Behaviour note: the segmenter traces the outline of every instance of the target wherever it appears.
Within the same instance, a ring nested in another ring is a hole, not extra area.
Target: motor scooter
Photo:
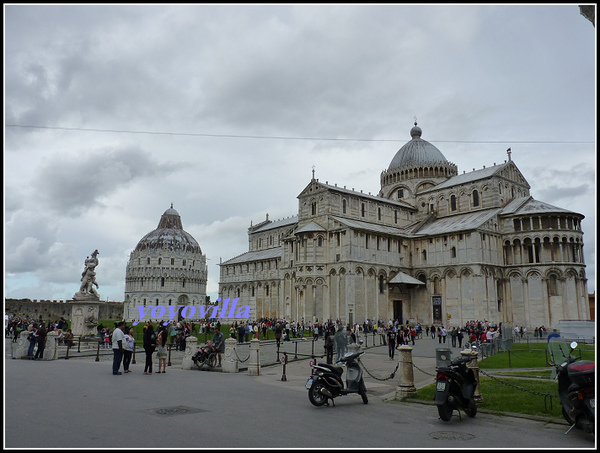
[[[548,339],[548,345],[550,356],[548,364],[554,367],[552,378],[558,378],[558,392],[564,418],[571,426],[565,435],[574,428],[580,429],[588,433],[593,433],[595,428],[595,362],[587,360],[581,360],[581,352],[577,358],[573,353],[579,345],[574,341],[569,345],[559,340],[557,334],[551,334]]]
[[[364,404],[369,403],[363,378],[363,372],[356,360],[365,351],[354,351],[350,352],[340,359],[340,363],[345,364],[347,369],[345,387],[342,377],[344,367],[321,363],[313,366],[311,375],[308,379],[306,385],[309,400],[313,405],[318,406],[328,405],[329,398],[335,407],[334,398],[353,393],[359,393]]]
[[[477,408],[474,398],[474,394],[477,383],[473,370],[467,367],[466,364],[473,359],[468,357],[462,356],[451,361],[449,366],[437,368],[436,379],[436,391],[434,395],[434,401],[438,409],[439,417],[444,421],[450,421],[454,410],[458,411],[460,418],[460,409],[464,410],[467,415],[472,418],[476,416]]]

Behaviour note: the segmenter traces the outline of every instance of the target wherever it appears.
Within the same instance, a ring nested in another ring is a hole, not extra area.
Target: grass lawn
[[[477,407],[501,413],[516,413],[532,415],[554,419],[563,419],[558,393],[558,385],[556,380],[549,380],[553,368],[546,363],[546,343],[527,344],[523,343],[513,343],[510,352],[498,353],[479,362],[480,370],[511,369],[511,374],[520,377],[530,377],[538,379],[523,379],[500,376],[494,378],[485,376],[480,372],[480,386],[483,402]],[[426,401],[433,401],[435,390],[435,382],[418,390],[416,399]],[[595,346],[581,344],[577,349],[581,351],[582,359],[595,361]],[[522,368],[540,368],[534,371],[526,371]]]
[[[500,352],[479,362],[480,369],[522,368],[535,368],[550,367],[547,363],[547,344],[545,343],[533,343],[529,344],[523,343],[514,343],[509,351],[505,352]],[[593,345],[588,345],[580,344],[576,351],[581,351],[582,359],[587,360],[595,360],[595,349]]]
[[[554,419],[563,419],[558,396],[550,398],[543,395],[557,395],[558,387],[555,381],[503,378],[500,382],[495,379],[480,375],[480,386],[483,402],[478,404],[478,408],[494,411],[498,413],[516,413],[532,415]],[[426,401],[433,401],[435,390],[435,382],[418,390],[416,399]],[[506,385],[501,382],[505,382],[512,385]],[[546,403],[548,408],[550,412],[546,411]]]

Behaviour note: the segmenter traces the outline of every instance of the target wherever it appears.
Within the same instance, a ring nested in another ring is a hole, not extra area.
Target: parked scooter
[[[460,418],[460,408],[471,418],[476,416],[477,408],[474,398],[474,394],[477,382],[473,371],[465,365],[472,359],[468,357],[462,356],[451,361],[449,366],[445,367],[438,367],[436,377],[436,391],[434,395],[435,404],[437,405],[439,416],[443,421],[450,421],[454,410],[458,410]]]
[[[312,374],[308,379],[306,386],[308,390],[308,397],[311,403],[316,406],[328,405],[328,398],[333,402],[334,398],[352,393],[359,393],[364,404],[368,404],[368,399],[364,382],[362,369],[356,360],[365,351],[358,351],[354,352],[350,352],[339,360],[346,365],[347,370],[346,375],[346,387],[342,381],[343,367],[339,366],[321,363],[313,366]]]
[[[565,434],[574,428],[581,429],[588,433],[593,433],[595,428],[595,362],[581,359],[581,355],[574,357],[573,352],[579,345],[574,341],[569,345],[557,339],[558,335],[551,335],[548,339],[548,345],[550,356],[548,364],[554,367],[553,377],[558,377],[558,390],[563,416],[571,426]]]

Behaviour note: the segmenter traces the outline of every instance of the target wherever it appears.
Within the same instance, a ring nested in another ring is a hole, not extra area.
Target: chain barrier
[[[241,363],[242,363],[248,360],[249,360],[250,356],[250,355],[245,359],[244,360],[240,359],[237,353],[237,351],[235,348],[233,349],[240,364]]]
[[[541,392],[536,391],[529,389],[513,384],[504,381],[483,371],[483,370],[479,369],[479,373],[509,387],[536,395],[544,397],[544,403],[546,412],[552,412],[552,398],[557,398],[560,396],[557,394],[552,394]],[[550,405],[548,408],[548,402],[549,401]]]
[[[389,377],[385,378],[378,378],[374,376],[369,372],[360,359],[356,360],[360,363],[365,371],[370,377],[379,381],[384,381],[392,379],[395,377],[395,374],[399,367],[400,363],[399,361],[396,366],[396,367]]]
[[[420,371],[426,375],[434,377],[436,376],[436,374],[432,374],[421,369],[417,366],[416,366],[413,361],[413,367]]]

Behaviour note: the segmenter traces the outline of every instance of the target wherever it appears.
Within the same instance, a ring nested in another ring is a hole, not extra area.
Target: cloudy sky
[[[297,214],[297,196],[310,181],[312,169],[320,180],[376,194],[380,187],[379,177],[408,136],[416,116],[424,139],[436,145],[461,173],[504,162],[511,146],[512,158],[530,184],[533,198],[584,214],[583,228],[589,293],[595,291],[596,121],[596,38],[594,26],[580,14],[578,5],[460,5],[286,5],[70,6],[4,6],[5,50],[4,246],[5,297],[68,300],[78,291],[84,260],[95,248],[100,251],[97,278],[102,299],[123,301],[126,260],[141,238],[157,227],[161,214],[173,204],[182,217],[184,229],[194,236],[209,259],[208,293],[217,298],[220,262],[248,251],[247,230],[250,224]]]

